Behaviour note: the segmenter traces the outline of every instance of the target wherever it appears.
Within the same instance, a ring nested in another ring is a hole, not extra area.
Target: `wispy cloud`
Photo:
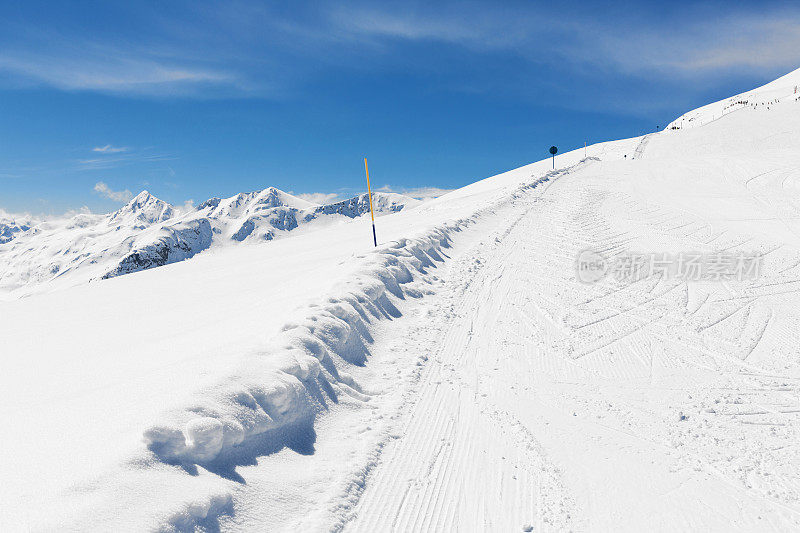
[[[362,69],[392,61],[408,49],[418,60],[405,63],[404,68],[423,68],[423,64],[436,61],[437,54],[420,54],[416,45],[430,43],[467,49],[471,54],[490,54],[525,62],[531,67],[546,64],[574,70],[597,69],[644,79],[653,75],[707,76],[724,71],[742,73],[771,73],[800,65],[800,9],[791,6],[703,5],[682,6],[679,11],[645,4],[633,7],[563,5],[557,12],[540,3],[503,3],[486,1],[384,4],[349,0],[319,8],[279,9],[268,4],[240,2],[206,4],[189,10],[177,9],[179,24],[162,10],[136,6],[137,29],[111,33],[102,28],[56,28],[24,23],[0,25],[0,71],[5,72],[6,82],[43,84],[68,91],[94,91],[135,96],[180,97],[274,96],[292,93],[287,86],[309,83],[328,67]]]
[[[339,195],[335,193],[324,193],[320,192],[314,193],[298,193],[288,192],[292,195],[312,203],[319,204],[327,204],[335,202],[340,199]]]
[[[63,215],[56,215],[51,218],[57,219],[62,218],[71,218],[78,215],[91,215],[93,214],[90,208],[85,205],[77,209],[70,209],[66,211]]]
[[[700,75],[734,69],[759,72],[796,68],[800,62],[800,9],[762,7],[756,10],[731,5],[709,12],[709,7],[687,8],[671,23],[653,9],[644,8],[621,11],[608,10],[600,17],[567,7],[557,13],[543,11],[540,6],[532,5],[509,8],[478,2],[467,4],[436,4],[410,9],[406,6],[341,5],[331,10],[331,20],[346,31],[372,38],[403,42],[429,41],[464,47],[476,53],[507,53],[535,63],[562,63],[598,67],[631,75],[648,76],[655,72],[665,74]]]
[[[70,20],[58,25],[48,25],[32,18],[9,19],[0,21],[0,73],[4,74],[5,82],[17,85],[45,85],[68,91],[89,91],[136,96],[211,96],[220,92],[242,91],[246,88],[237,74],[226,67],[226,61],[206,58],[197,43],[181,33],[182,24],[169,26],[156,24],[156,10],[133,6],[136,12],[128,14],[143,23],[130,26],[118,25],[109,31],[109,26],[86,21]],[[92,20],[101,21],[116,9],[111,6],[104,6],[99,9],[110,13],[98,14]],[[115,12],[117,19],[125,13]]]
[[[690,19],[675,27],[665,28],[646,27],[622,33],[606,28],[593,28],[589,33],[591,37],[572,53],[576,62],[582,58],[606,65],[626,74],[647,76],[656,73],[686,77],[717,75],[722,72],[751,73],[760,74],[773,72],[777,69],[791,70],[800,65],[800,10],[794,10],[752,13],[739,13],[732,11],[710,19]]]
[[[175,209],[178,214],[181,215],[191,212],[195,210],[195,201],[192,199],[186,199],[182,205],[178,205],[174,206]]]
[[[23,224],[33,226],[41,222],[51,222],[71,218],[78,215],[91,215],[92,211],[89,207],[84,205],[76,209],[68,209],[66,212],[54,214],[47,214],[43,213],[34,215],[28,212],[17,213],[13,213],[0,208],[0,223],[12,223],[21,225]]]
[[[528,10],[493,9],[492,4],[473,3],[464,5],[433,4],[409,10],[406,4],[391,6],[340,4],[330,10],[330,20],[336,26],[355,35],[413,41],[435,41],[466,46],[478,50],[508,49],[532,40],[538,35],[550,34],[564,27],[564,23],[540,13],[534,15]]]
[[[117,153],[129,151],[127,147],[116,147],[109,144],[104,145],[106,146],[94,147],[91,151],[96,152],[107,154],[110,153]]]
[[[18,83],[42,84],[69,91],[91,91],[142,96],[192,96],[201,91],[211,92],[236,85],[237,81],[234,74],[225,71],[222,65],[213,66],[200,64],[179,56],[163,57],[155,50],[131,45],[120,47],[112,42],[88,41],[78,36],[37,40],[38,32],[32,31],[25,42],[5,46],[0,53],[0,70],[14,77]]]
[[[381,192],[391,192],[400,194],[424,201],[425,200],[436,198],[450,192],[455,189],[450,189],[435,187],[402,188],[393,187],[389,185],[385,185],[375,190]]]
[[[23,224],[28,223],[32,220],[32,216],[28,212],[20,213],[12,213],[0,208],[0,223],[14,223]]]
[[[128,202],[134,197],[130,190],[115,191],[110,188],[107,184],[101,181],[96,183],[94,187],[94,191],[104,197],[116,202]]]
[[[113,156],[82,159],[77,161],[79,170],[98,170],[115,168],[134,164],[176,160],[178,157],[163,154],[129,153],[118,153]]]

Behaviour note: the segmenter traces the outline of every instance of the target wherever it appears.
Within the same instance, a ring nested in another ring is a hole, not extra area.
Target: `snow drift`
[[[338,286],[324,302],[311,304],[305,316],[285,324],[280,335],[273,339],[266,350],[249,357],[243,368],[222,385],[198,394],[198,401],[189,408],[173,414],[173,424],[150,427],[143,436],[148,447],[165,460],[200,464],[210,462],[246,439],[273,429],[291,424],[323,407],[325,403],[318,400],[321,391],[331,391],[330,386],[334,382],[348,394],[364,397],[360,387],[339,368],[341,361],[357,365],[366,364],[366,345],[372,342],[369,331],[371,322],[398,315],[390,295],[398,299],[424,296],[427,271],[443,261],[442,251],[449,246],[452,233],[471,223],[484,211],[490,211],[495,206],[489,206],[470,217],[437,227],[416,238],[405,238],[380,246],[375,252],[361,257],[359,264],[345,282]],[[525,185],[520,189],[534,188],[569,170],[556,170]],[[340,205],[351,206],[349,201]]]

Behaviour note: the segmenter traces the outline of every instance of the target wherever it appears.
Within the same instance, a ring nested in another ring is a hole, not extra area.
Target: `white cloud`
[[[148,154],[120,153],[118,152],[114,155],[106,155],[94,158],[79,160],[78,165],[81,170],[88,170],[109,169],[132,164],[175,160],[177,158],[173,156],[162,154]]]
[[[31,225],[35,225],[41,222],[51,222],[71,218],[77,215],[91,215],[92,213],[89,207],[85,205],[77,209],[69,209],[65,212],[60,214],[48,214],[42,213],[34,215],[28,212],[18,213],[12,213],[0,208],[0,223],[13,223]]]
[[[381,192],[391,192],[400,194],[424,201],[425,200],[436,198],[450,192],[455,189],[448,189],[436,187],[401,188],[395,188],[389,185],[385,185],[375,190]]]
[[[96,147],[92,149],[93,152],[106,153],[116,153],[129,151],[127,147],[115,147],[109,144],[100,147]]]
[[[516,10],[512,13],[480,6],[476,9],[458,5],[452,9],[445,5],[432,4],[430,8],[418,10],[409,10],[402,4],[398,9],[370,7],[340,7],[331,11],[331,19],[334,24],[357,35],[412,41],[434,41],[465,46],[480,51],[505,48],[511,49],[563,30],[566,24],[555,18],[549,19],[544,15],[523,10]]]
[[[108,187],[108,185],[101,181],[96,183],[94,187],[94,191],[107,198],[116,202],[127,202],[133,198],[133,194],[128,190],[126,189],[122,191],[114,191]]]
[[[70,218],[77,215],[91,215],[92,213],[89,207],[85,205],[77,209],[72,209],[68,210],[65,214],[57,218]]]
[[[8,223],[16,221],[23,223],[32,219],[30,213],[11,213],[1,208],[0,209],[0,223]]]
[[[303,193],[295,194],[290,192],[292,195],[312,203],[319,204],[327,204],[336,202],[339,198],[339,195],[335,193],[323,193],[319,192],[315,193]]]
[[[401,193],[420,200],[426,200],[439,197],[454,190],[455,189],[449,189],[434,187],[423,187],[419,188],[411,189]]]
[[[502,70],[510,65],[518,76],[538,76],[538,66],[546,64],[567,73],[566,79],[586,77],[600,83],[623,76],[645,80],[653,84],[691,86],[690,82],[719,79],[719,75],[770,77],[800,65],[800,10],[787,3],[784,7],[735,5],[709,6],[702,2],[675,10],[644,4],[629,7],[560,4],[558,10],[545,9],[537,3],[501,3],[478,0],[467,2],[423,2],[416,0],[378,5],[362,0],[344,0],[320,9],[289,11],[264,3],[218,2],[193,10],[166,11],[135,6],[128,8],[142,24],[119,28],[110,38],[105,31],[72,31],[23,23],[6,27],[0,19],[0,86],[41,84],[69,91],[93,91],[134,96],[217,98],[235,96],[281,97],[315,90],[316,84],[327,71],[397,69],[439,73],[428,82],[461,91],[523,91],[533,99],[537,85],[557,85],[563,94],[578,93],[560,104],[575,107],[577,101],[591,103],[593,108],[609,88],[585,86],[577,82],[568,88],[560,76],[548,76],[529,87],[521,80],[509,80]],[[431,64],[451,55],[432,53],[418,45],[429,43],[466,49],[465,59],[479,58],[466,74],[449,75],[450,65]],[[479,54],[491,55],[491,71],[487,71]]]
[[[0,72],[5,71],[21,83],[43,84],[69,91],[91,91],[142,96],[192,96],[213,88],[220,89],[226,87],[240,92],[237,76],[224,70],[224,63],[213,65],[202,65],[196,60],[187,56],[186,51],[177,47],[165,54],[158,50],[132,46],[120,47],[114,44],[83,40],[75,36],[61,40],[42,38],[32,28],[29,37],[22,45],[6,46],[0,53]]]
[[[773,75],[776,69],[792,70],[800,64],[800,12],[774,12],[759,14],[731,13],[708,20],[689,20],[684,24],[666,31],[649,27],[619,33],[609,28],[595,28],[586,34],[588,38],[570,53],[572,60],[603,64],[626,74],[645,76],[653,72],[668,75],[675,74],[686,77],[697,77],[725,72],[766,74]]]
[[[195,210],[195,202],[192,198],[184,201],[183,205],[179,206],[175,206],[175,209],[178,215],[182,215],[191,212]]]
[[[331,11],[331,21],[344,31],[380,42],[429,41],[464,47],[476,53],[506,53],[536,64],[546,63],[601,68],[645,78],[654,73],[665,75],[677,74],[696,77],[726,71],[774,74],[775,70],[796,68],[800,62],[800,9],[752,9],[732,7],[710,17],[701,7],[686,9],[678,22],[654,17],[654,11],[646,8],[617,12],[611,10],[599,16],[566,8],[558,14],[547,14],[537,7],[506,9],[478,2],[458,5],[432,3],[427,7],[412,9],[405,4],[397,8],[385,7],[341,5]]]

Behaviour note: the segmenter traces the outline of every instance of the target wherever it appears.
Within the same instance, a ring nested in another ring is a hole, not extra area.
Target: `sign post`
[[[368,192],[370,207],[371,216],[372,222],[372,226],[374,246],[377,247],[377,242],[375,226],[374,217],[374,213],[369,175],[367,160],[366,156],[364,159],[366,175],[368,186]]]
[[[554,158],[558,150],[556,146],[551,146],[549,150],[550,154],[552,154],[553,164],[553,169],[555,168],[554,165]]]

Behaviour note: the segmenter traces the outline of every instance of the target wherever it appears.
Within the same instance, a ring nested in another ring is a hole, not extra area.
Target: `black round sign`
[[[550,153],[554,155],[556,154],[558,150],[556,146],[551,146],[549,150],[549,154]]]

